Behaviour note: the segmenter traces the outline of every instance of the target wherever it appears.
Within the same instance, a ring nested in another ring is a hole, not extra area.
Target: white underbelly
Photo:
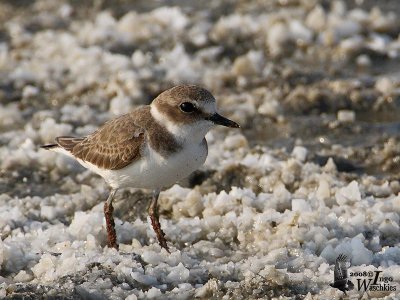
[[[146,155],[142,156],[141,159],[126,167],[118,170],[108,170],[96,168],[81,161],[81,164],[102,176],[111,187],[116,188],[132,187],[150,189],[159,189],[170,186],[189,175],[198,168],[205,162],[208,152],[206,142],[199,145],[193,145],[185,147],[178,153],[170,156],[166,159],[150,148],[146,151]]]

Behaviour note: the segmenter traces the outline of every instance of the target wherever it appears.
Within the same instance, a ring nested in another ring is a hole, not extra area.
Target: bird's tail
[[[63,153],[67,155],[71,155],[71,153],[70,153],[74,147],[85,139],[84,137],[79,138],[75,137],[65,136],[60,136],[55,139],[56,143],[52,144],[49,144],[40,146],[42,149],[54,151]]]
[[[51,150],[59,147],[59,145],[57,144],[47,144],[49,145],[44,145],[40,146],[40,148],[48,150]]]

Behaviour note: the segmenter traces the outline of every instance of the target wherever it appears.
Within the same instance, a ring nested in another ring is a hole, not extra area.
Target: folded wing
[[[115,170],[123,168],[140,158],[140,150],[144,142],[145,136],[145,131],[139,126],[135,124],[135,114],[127,114],[110,121],[105,124],[94,133],[86,137],[81,138],[71,137],[60,137],[56,138],[57,144],[61,147],[68,151],[75,157],[104,169],[108,169]]]

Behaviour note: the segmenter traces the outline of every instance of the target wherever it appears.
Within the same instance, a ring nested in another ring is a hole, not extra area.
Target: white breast
[[[114,188],[119,188],[130,187],[152,189],[159,189],[170,186],[189,175],[198,168],[205,162],[208,152],[207,142],[204,139],[202,143],[198,144],[189,143],[184,145],[180,151],[165,158],[160,155],[149,146],[147,148],[141,159],[124,168],[117,170],[109,170],[101,169],[89,163],[78,160],[82,165],[103,177],[110,186]]]

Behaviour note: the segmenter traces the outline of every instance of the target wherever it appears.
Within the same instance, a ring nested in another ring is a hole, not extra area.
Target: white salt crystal
[[[346,3],[342,0],[335,0],[337,1],[333,1],[331,5],[331,10],[333,14],[336,14],[341,16],[345,14],[347,11]]]
[[[279,22],[274,24],[268,29],[267,36],[267,46],[272,56],[278,56],[282,54],[285,49],[285,44],[291,39],[290,32],[287,26],[283,22]]]
[[[317,32],[320,32],[324,30],[326,22],[326,15],[323,8],[320,5],[316,5],[309,13],[306,18],[306,25],[310,28]]]
[[[375,6],[371,9],[370,14],[370,24],[373,30],[377,32],[390,32],[394,30],[398,30],[398,19],[397,15],[394,11],[390,11],[387,13],[382,13],[381,9],[377,6]]]
[[[387,95],[392,93],[395,86],[393,81],[388,77],[382,77],[377,80],[375,84],[375,88],[380,92],[385,95]]]
[[[254,167],[258,164],[260,159],[260,155],[256,154],[254,154],[248,153],[240,163],[248,167]]]
[[[62,4],[59,9],[58,11],[59,15],[63,18],[70,18],[71,15],[73,11],[73,8],[68,4]]]
[[[292,151],[292,156],[298,160],[302,162],[304,162],[306,160],[307,154],[308,152],[306,148],[301,146],[295,146]]]
[[[146,285],[151,286],[158,284],[158,282],[156,278],[150,275],[143,274],[139,272],[132,272],[131,275],[132,278],[138,282]]]
[[[349,221],[350,224],[353,225],[354,228],[359,228],[357,229],[361,231],[364,228],[365,224],[365,216],[362,214],[356,214],[356,215],[352,217]]]
[[[357,182],[353,180],[349,185],[340,189],[335,193],[335,197],[338,204],[340,205],[344,205],[347,203],[351,203],[356,202],[361,200],[361,194],[359,188],[359,186]]]
[[[364,239],[363,235],[359,235],[349,240],[345,240],[340,243],[336,246],[335,251],[336,255],[343,253],[348,256],[351,260],[352,265],[360,265],[364,264],[368,265],[371,264],[373,257],[372,251],[371,251],[364,246],[362,239]]]
[[[352,36],[341,41],[339,45],[340,50],[344,52],[342,53],[349,54],[354,53],[358,51],[364,47],[364,39],[363,37],[359,35],[354,35],[356,36]]]
[[[45,205],[41,206],[41,216],[42,218],[46,218],[48,220],[54,220],[52,219],[56,218],[57,214],[55,207],[51,206],[50,206]]]
[[[292,202],[292,211],[305,212],[311,212],[312,210],[310,205],[306,200],[302,199],[293,199]]]
[[[34,273],[35,277],[40,278],[45,281],[51,281],[55,279],[56,278],[55,273],[55,269],[56,259],[55,257],[50,255],[51,254],[43,254],[38,263],[32,268],[32,272]]]
[[[160,253],[153,251],[145,251],[142,255],[142,259],[146,262],[150,264],[155,265],[159,264],[162,260],[162,256]]]
[[[21,87],[25,85],[25,83],[30,82],[36,82],[37,78],[35,72],[25,69],[21,67],[18,67],[12,71],[9,75],[9,77],[13,80],[15,80],[17,85]]]
[[[76,238],[82,240],[86,240],[88,234],[92,234],[93,236],[98,237],[100,232],[104,229],[102,228],[103,220],[103,214],[100,212],[88,212],[76,211],[73,220],[68,228],[68,232],[72,234]]]
[[[356,58],[356,62],[359,67],[368,67],[372,65],[372,62],[370,58],[367,54],[361,54]]]
[[[336,165],[332,157],[329,157],[329,158],[326,164],[325,165],[324,167],[323,165],[323,170],[326,172],[333,172],[337,171]]]
[[[166,72],[166,78],[174,82],[197,82],[200,76],[200,70],[198,66],[194,60],[187,54],[183,45],[181,44],[176,44],[176,46],[169,52],[164,55],[160,61],[160,65]]]
[[[334,21],[334,28],[333,26],[335,36],[339,39],[342,39],[354,36],[360,33],[362,28],[359,23],[356,22],[352,20],[338,19]]]
[[[260,51],[256,51],[252,50],[247,53],[247,54],[240,56],[236,58],[233,64],[232,69],[233,73],[237,76],[251,76],[256,75],[260,72],[261,72],[263,64],[264,64],[264,57],[262,52]]]
[[[0,238],[0,266],[4,265],[3,264],[4,259],[5,261],[5,251],[3,242]]]
[[[14,277],[14,281],[17,282],[27,282],[31,280],[32,280],[32,275],[28,274],[26,271],[22,270]]]
[[[72,126],[68,124],[59,124],[52,118],[47,118],[47,119],[43,121],[40,125],[39,134],[42,140],[42,141],[47,142],[53,141],[56,136],[63,136],[70,135],[70,134],[72,130]]]
[[[233,134],[235,135],[231,135],[225,138],[224,143],[225,148],[231,150],[241,148],[247,148],[248,144],[246,137],[241,134]]]
[[[18,105],[15,103],[11,103],[9,104],[0,106],[0,127],[3,127],[14,126],[22,121],[22,118],[20,110],[18,109]]]
[[[358,237],[354,237],[351,242],[352,252],[352,264],[356,265],[360,265],[364,264],[368,265],[371,264],[373,257],[372,252],[365,247],[363,243]]]
[[[186,281],[189,277],[189,271],[187,268],[186,269],[182,263],[180,263],[175,267],[170,268],[170,271],[166,278],[166,281],[172,283],[182,282]]]
[[[292,38],[293,38],[298,42],[305,43],[303,44],[308,44],[312,41],[313,35],[312,31],[306,27],[305,27],[303,23],[298,20],[291,20],[289,23],[289,27],[291,34]]]
[[[151,15],[167,26],[171,30],[177,32],[175,31],[180,31],[184,29],[188,23],[188,20],[186,16],[182,11],[180,7],[172,7],[164,6],[166,7],[161,7],[156,9],[151,12]]]
[[[387,49],[388,45],[391,41],[390,37],[380,34],[372,33],[369,38],[367,44],[368,47],[373,50],[380,53],[385,53],[386,49]]]
[[[0,68],[4,68],[3,69],[9,64],[9,48],[7,43],[2,42],[1,44],[0,42]]]
[[[337,118],[339,122],[344,123],[351,123],[355,121],[355,112],[351,110],[339,110],[337,114]]]
[[[143,67],[148,61],[148,59],[144,53],[140,50],[136,50],[132,55],[131,59],[135,67]]]
[[[276,199],[280,202],[285,202],[289,200],[290,200],[291,196],[290,192],[289,192],[283,184],[278,184],[274,189],[274,190],[273,194],[275,199]]]
[[[192,190],[187,196],[185,200],[187,212],[190,217],[194,217],[200,215],[202,211],[204,208],[202,201],[202,197],[200,193],[196,190]]]
[[[265,99],[263,103],[259,106],[258,111],[261,114],[267,115],[268,116],[273,117],[277,116],[280,110],[280,106],[279,102],[275,99]]]
[[[333,249],[332,245],[328,244],[323,250],[320,255],[320,256],[324,258],[330,263],[334,263],[336,259],[336,255],[337,256],[334,249]]]
[[[130,97],[126,96],[122,95],[118,95],[111,100],[110,105],[110,111],[113,115],[118,116],[124,114],[128,112],[132,109],[132,102]]]
[[[317,187],[316,195],[317,199],[321,201],[326,199],[330,197],[330,186],[328,181],[324,179],[321,179],[319,182],[318,189]]]
[[[22,92],[23,98],[27,98],[35,96],[39,94],[39,89],[37,87],[30,85],[28,85],[24,87]]]
[[[385,219],[379,226],[379,231],[381,231],[386,237],[390,236],[394,236],[394,237],[398,234],[399,230],[399,225],[394,221],[389,219]]]
[[[320,274],[324,274],[328,272],[327,271],[329,270],[329,264],[325,263],[323,263],[319,266],[318,270]]]
[[[136,295],[134,294],[132,294],[128,296],[124,299],[127,300],[137,300],[138,299]]]
[[[147,291],[146,295],[148,299],[152,299],[161,297],[162,296],[162,292],[157,288],[153,287]]]

